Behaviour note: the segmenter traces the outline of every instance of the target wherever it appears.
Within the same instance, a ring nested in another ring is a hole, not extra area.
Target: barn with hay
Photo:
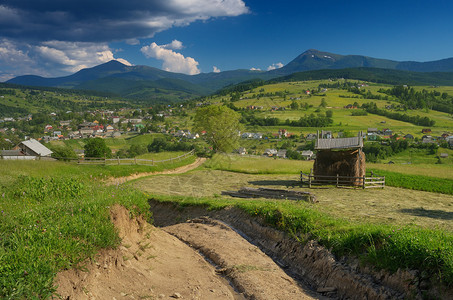
[[[345,185],[359,186],[363,185],[363,179],[366,173],[365,159],[365,155],[362,150],[363,146],[363,140],[362,135],[360,132],[357,137],[343,138],[323,138],[319,138],[319,133],[315,146],[315,150],[317,150],[316,158],[314,164],[313,171],[314,179],[321,182],[336,181],[338,186],[338,179]]]

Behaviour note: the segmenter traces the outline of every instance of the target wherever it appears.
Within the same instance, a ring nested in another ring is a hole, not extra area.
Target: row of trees
[[[392,112],[387,110],[381,109],[377,107],[376,103],[372,102],[371,103],[363,104],[362,107],[365,108],[368,113],[371,113],[379,115],[384,116],[391,119],[402,121],[414,124],[414,125],[423,126],[427,126],[427,127],[435,125],[435,121],[427,117],[420,117],[419,115],[413,116],[408,115],[397,112]]]

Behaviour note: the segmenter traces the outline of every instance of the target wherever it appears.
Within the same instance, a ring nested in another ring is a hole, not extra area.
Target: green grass
[[[231,206],[237,207],[245,211],[250,215],[262,218],[266,223],[286,232],[298,239],[302,244],[309,240],[314,239],[340,257],[344,255],[351,255],[360,257],[362,261],[376,267],[393,271],[407,268],[417,270],[426,274],[435,282],[441,282],[449,286],[453,285],[453,234],[446,232],[420,228],[412,226],[399,227],[387,225],[370,224],[366,222],[351,222],[341,218],[336,218],[320,212],[310,204],[304,202],[259,200],[251,199],[243,200],[214,198],[201,198],[166,196],[156,196],[152,199],[163,202],[174,202],[184,207],[196,205],[215,210]]]
[[[242,157],[238,155],[232,155],[216,154],[213,158],[204,164],[205,168],[216,170],[221,170],[251,174],[298,174],[302,171],[306,172],[310,172],[310,169],[314,163],[311,161],[303,161],[283,159],[276,159],[265,157]]]
[[[374,172],[380,176],[385,176],[385,184],[389,186],[400,187],[407,189],[410,189],[424,191],[447,194],[453,195],[453,180],[445,178],[439,178],[421,175],[411,175],[395,172],[386,171],[380,170],[375,169]]]
[[[143,194],[132,190],[114,187],[106,187],[88,179],[49,177],[22,176],[17,178],[16,184],[1,187],[0,212],[0,298],[15,299],[49,298],[54,291],[53,278],[59,270],[82,266],[83,261],[95,255],[101,248],[115,248],[119,243],[119,238],[109,216],[109,207],[116,203],[126,206],[133,214],[149,215],[147,202]]]
[[[119,204],[125,207],[134,215],[141,215],[150,220],[149,206],[144,193],[119,185],[106,187],[102,182],[107,178],[124,176],[139,172],[159,171],[184,165],[192,162],[196,159],[192,156],[180,162],[165,164],[154,167],[130,166],[90,166],[59,162],[39,161],[0,161],[0,234],[0,299],[30,299],[49,298],[54,293],[53,278],[58,271],[69,268],[81,268],[85,260],[94,256],[100,249],[116,247],[120,241],[116,230],[110,220],[109,209],[113,204]]]

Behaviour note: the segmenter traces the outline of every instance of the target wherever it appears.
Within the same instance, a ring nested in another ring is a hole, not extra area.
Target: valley
[[[319,299],[361,297],[382,298],[428,297],[447,298],[452,295],[453,263],[452,224],[453,204],[453,88],[440,85],[404,85],[329,76],[318,80],[255,80],[225,87],[214,93],[192,95],[178,99],[156,96],[160,101],[141,96],[136,100],[116,95],[57,88],[1,85],[0,133],[2,152],[0,183],[1,232],[0,241],[0,296],[8,298],[63,298],[120,297],[207,299],[213,295],[220,299],[269,299],[314,298]],[[367,175],[386,176],[384,189],[338,188],[333,183],[310,188],[300,183],[300,172],[312,173],[318,140],[334,140],[354,137],[363,140]],[[244,199],[222,195],[223,191],[236,191],[244,187],[253,188],[262,187],[311,193],[316,202],[258,198]],[[28,138],[39,140],[53,154],[31,160],[8,158],[15,145]],[[206,270],[206,276],[195,276],[200,270]],[[91,151],[92,144],[105,152]],[[92,157],[96,163],[87,164]]]

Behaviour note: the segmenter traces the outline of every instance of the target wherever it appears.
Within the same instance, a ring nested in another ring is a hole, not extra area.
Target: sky
[[[128,65],[146,65],[169,71],[194,75],[204,73],[241,69],[253,69],[268,70],[278,68],[286,64],[308,49],[312,49],[344,55],[353,54],[402,61],[430,61],[453,57],[453,0],[420,1],[416,0],[371,1],[339,0],[310,1],[302,0],[75,0],[0,0],[0,82],[21,75],[37,75],[47,77],[55,77],[69,75],[81,69],[98,65],[114,59]]]

